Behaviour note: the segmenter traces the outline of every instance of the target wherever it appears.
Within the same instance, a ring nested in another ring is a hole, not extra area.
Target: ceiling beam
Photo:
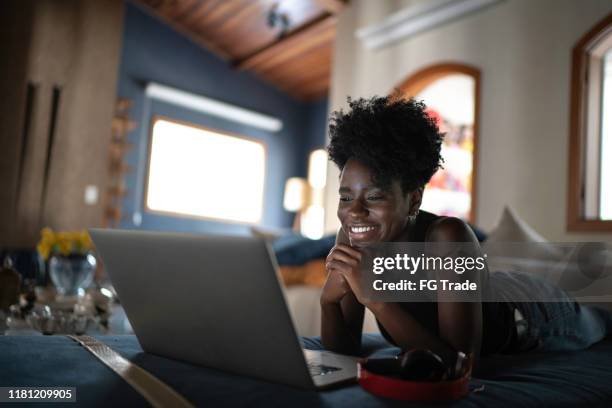
[[[274,70],[267,72],[258,72],[259,75],[272,82],[277,83],[287,83],[299,81],[302,81],[306,78],[317,75],[325,71],[330,72],[331,58],[326,58],[324,61],[311,59],[305,59],[302,64],[298,61],[293,61],[285,66],[284,66],[282,70]]]
[[[237,69],[253,69],[257,70],[258,67],[281,62],[300,54],[327,41],[333,41],[335,34],[336,17],[327,14],[320,18],[315,20],[311,23],[292,33],[236,63]]]
[[[306,81],[302,81],[297,83],[292,84],[284,88],[288,93],[306,96],[308,95],[315,94],[324,90],[328,89],[330,80],[330,73],[328,72],[326,73],[322,73]]]
[[[346,5],[346,1],[342,0],[316,0],[317,3],[323,8],[331,14],[338,14]]]

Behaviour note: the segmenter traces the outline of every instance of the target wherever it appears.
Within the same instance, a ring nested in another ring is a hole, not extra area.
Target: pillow
[[[270,242],[278,263],[281,277],[285,286],[303,285],[317,287],[322,287],[326,278],[325,259],[335,243],[335,233],[316,240],[307,238],[291,230],[274,229],[257,227],[252,227],[250,233],[254,236],[260,237]]]
[[[489,234],[488,241],[493,242],[546,242],[547,240],[537,232],[522,219],[518,216],[514,210],[507,206],[505,206],[501,216],[501,218],[494,230]]]
[[[488,234],[487,234],[482,230],[474,225],[470,223],[467,223],[468,225],[472,230],[477,238],[477,240],[481,243],[487,240],[488,238]]]
[[[331,234],[316,240],[310,239],[300,235],[295,234],[279,238],[273,242],[272,247],[275,253],[279,265],[283,266],[286,265],[293,266],[302,265],[312,260],[326,258],[335,243],[335,234]]]
[[[534,260],[555,261],[560,261],[563,257],[563,252],[558,249],[555,245],[550,243],[530,226],[513,211],[510,207],[506,206],[499,222],[495,229],[490,233],[487,240],[483,245],[483,251],[490,257],[508,257]],[[526,243],[532,243],[527,247]],[[510,243],[517,243],[515,246]]]

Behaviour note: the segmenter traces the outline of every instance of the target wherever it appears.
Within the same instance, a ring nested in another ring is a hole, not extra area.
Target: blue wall
[[[267,166],[262,227],[287,228],[291,226],[293,215],[282,208],[282,196],[286,179],[293,176],[305,176],[309,151],[324,144],[327,112],[327,100],[309,104],[299,102],[247,72],[235,70],[227,63],[194,43],[131,3],[126,2],[123,44],[118,87],[118,96],[131,99],[133,103],[130,113],[131,118],[139,124],[129,135],[129,141],[136,146],[125,158],[134,171],[126,176],[128,193],[123,206],[124,219],[121,228],[183,231],[189,232],[226,233],[247,234],[249,225],[168,216],[148,213],[143,208],[150,124],[153,115],[162,115],[204,126],[259,139],[267,145]],[[283,129],[275,134],[156,101],[148,101],[144,95],[144,85],[148,82],[156,82],[276,117],[283,121]],[[133,222],[133,214],[141,214],[141,224]]]
[[[328,106],[328,99],[324,99],[311,105],[307,117],[308,121],[305,128],[305,135],[302,150],[307,159],[308,154],[313,150],[324,147],[326,144],[327,122]],[[307,162],[305,162],[302,170],[306,175],[307,167]]]

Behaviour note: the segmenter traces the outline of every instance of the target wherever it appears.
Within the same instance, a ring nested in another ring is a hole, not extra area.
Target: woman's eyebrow
[[[366,191],[368,191],[377,190],[382,192],[386,192],[388,190],[386,189],[376,185],[367,185],[360,189]],[[343,186],[339,188],[339,193],[348,193],[352,192],[352,188],[345,186]]]

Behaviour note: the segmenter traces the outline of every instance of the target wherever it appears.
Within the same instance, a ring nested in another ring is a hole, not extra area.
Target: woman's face
[[[392,241],[398,238],[406,227],[411,210],[411,193],[403,193],[399,180],[394,180],[388,188],[382,188],[374,183],[373,171],[356,160],[351,159],[345,164],[340,177],[340,198],[337,215],[344,231],[349,238],[352,246],[361,247],[374,243]]]

